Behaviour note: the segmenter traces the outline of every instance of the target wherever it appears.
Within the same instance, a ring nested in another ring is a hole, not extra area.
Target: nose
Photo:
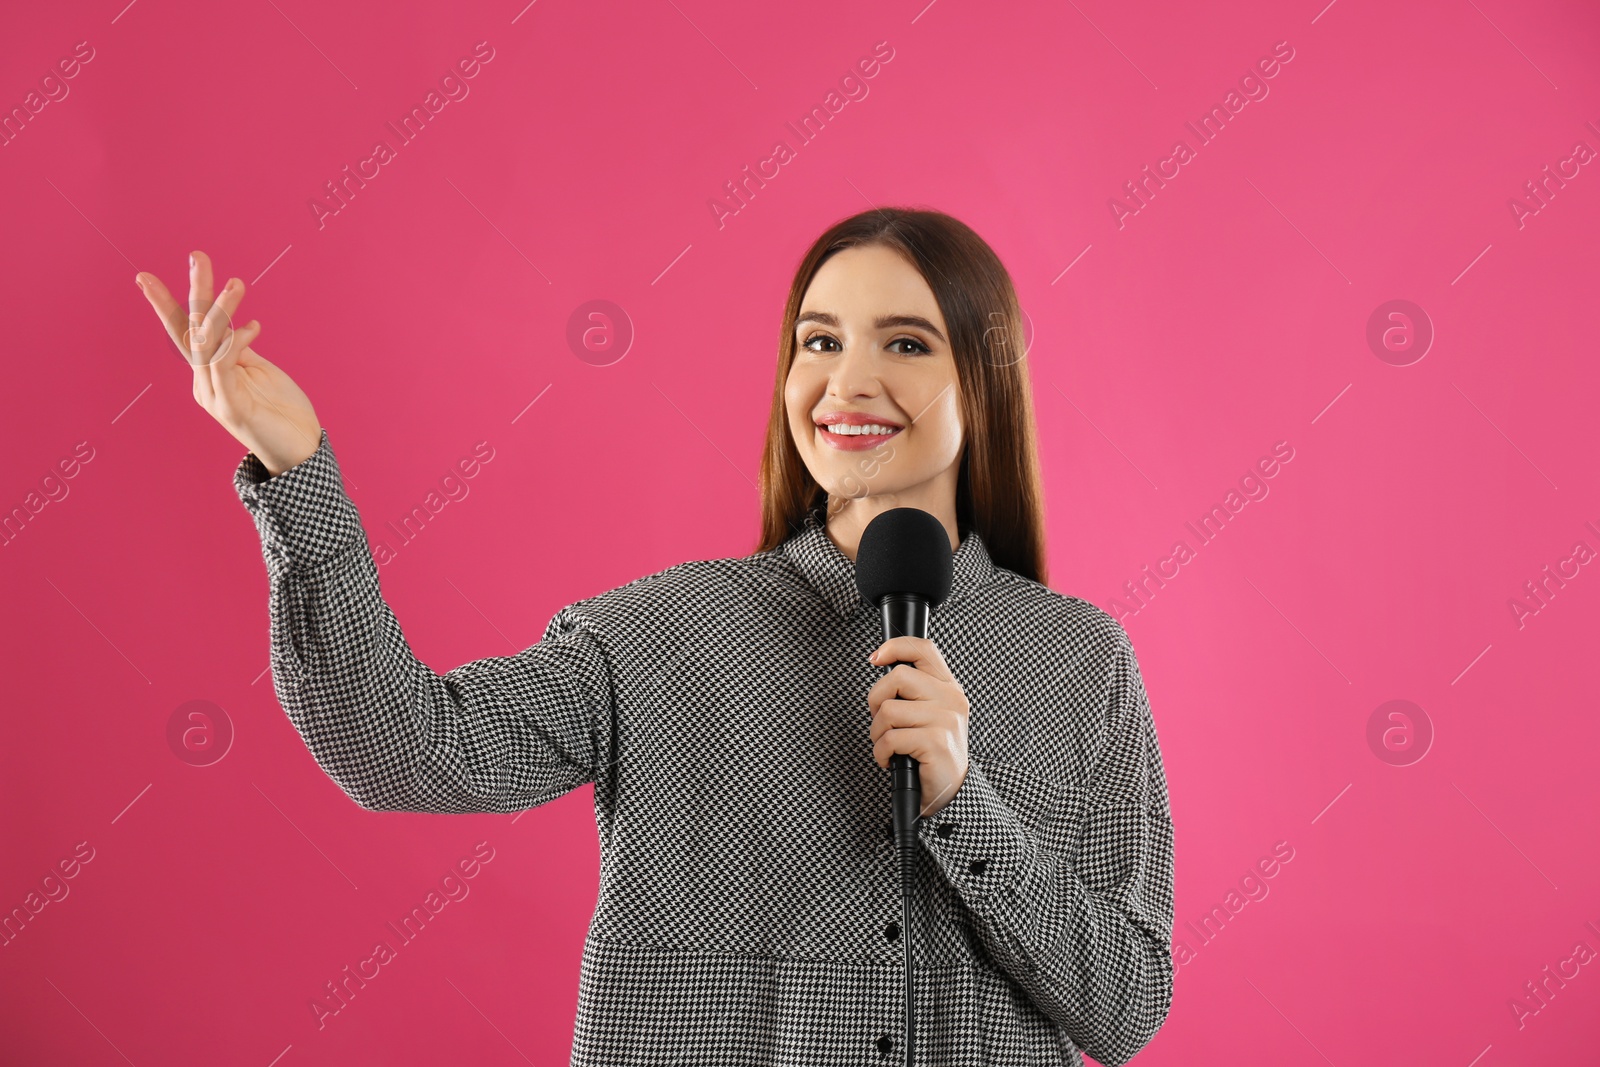
[[[877,396],[881,389],[871,351],[866,345],[845,345],[829,376],[828,395],[843,400],[859,397]]]

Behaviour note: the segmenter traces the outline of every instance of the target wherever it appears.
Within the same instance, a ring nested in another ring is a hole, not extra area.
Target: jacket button
[[[975,859],[969,865],[969,871],[975,875],[982,875],[987,867],[988,859]]]
[[[893,942],[898,939],[900,932],[900,928],[897,922],[889,922],[884,930],[884,935],[887,941]]]
[[[880,1054],[886,1055],[893,1050],[894,1044],[892,1038],[887,1035],[882,1035],[878,1040],[876,1044]]]
[[[935,831],[940,838],[949,838],[955,829],[955,824],[951,822],[947,822],[939,824]]]

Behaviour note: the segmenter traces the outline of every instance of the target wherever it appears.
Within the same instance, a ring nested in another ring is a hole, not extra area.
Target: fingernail
[[[136,284],[143,290],[145,286],[145,282],[142,273],[136,275]]]
[[[195,257],[191,254],[189,258],[189,265],[192,270],[196,265]]]

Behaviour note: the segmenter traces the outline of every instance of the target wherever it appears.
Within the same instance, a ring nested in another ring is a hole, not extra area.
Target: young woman
[[[436,673],[414,656],[380,591],[378,572],[325,431],[295,383],[248,347],[260,324],[229,330],[244,289],[235,277],[214,301],[209,260],[191,256],[190,317],[149,273],[139,283],[194,370],[194,398],[250,451],[235,470],[235,489],[256,520],[270,577],[271,660],[278,699],[322,767],[360,806],[378,811],[511,812],[537,806],[591,782],[602,853],[599,896],[583,954],[573,1065],[903,1063],[904,1014],[899,892],[887,766],[895,752],[918,758],[924,798],[913,921],[919,1063],[994,1065],[1124,1064],[1165,1021],[1172,993],[1172,827],[1161,753],[1136,657],[1124,629],[1098,607],[1047,588],[1034,424],[1014,286],[994,252],[967,226],[939,212],[881,209],[840,221],[803,257],[787,299],[762,471],[762,538],[751,556],[685,562],[561,609],[532,648]],[[933,639],[882,639],[880,614],[855,591],[855,546],[873,516],[902,505],[928,510],[947,528],[953,553],[953,590],[933,612]]]

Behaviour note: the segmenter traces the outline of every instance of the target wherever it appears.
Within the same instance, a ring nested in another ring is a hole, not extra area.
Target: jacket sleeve
[[[322,769],[361,807],[374,811],[511,812],[546,803],[595,778],[600,755],[608,750],[613,697],[605,649],[574,604],[555,614],[539,643],[515,655],[479,659],[439,675],[415,657],[380,589],[379,576],[356,507],[346,493],[325,427],[316,452],[299,465],[271,477],[254,453],[245,455],[234,474],[235,489],[259,530],[269,578],[271,667],[278,700]]]
[[[1175,968],[1171,956],[1173,916],[1173,828],[1157,735],[1134,652],[1124,630],[1118,624],[1111,660],[1109,690],[1099,752],[1093,757],[1087,789],[1070,791],[1071,845],[1052,852],[996,791],[980,759],[970,757],[967,775],[947,806],[917,824],[924,846],[974,918],[978,936],[992,959],[1078,1047],[1108,1067],[1124,1064],[1149,1042],[1169,1013]]]

